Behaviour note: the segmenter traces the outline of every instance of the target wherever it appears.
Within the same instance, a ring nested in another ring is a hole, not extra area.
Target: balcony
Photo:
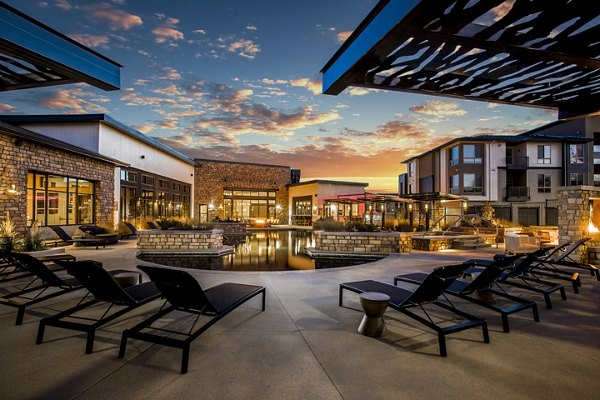
[[[505,201],[512,201],[516,202],[521,201],[530,201],[530,188],[527,186],[512,186],[506,188],[505,197]]]
[[[506,168],[515,170],[516,169],[527,169],[529,164],[529,157],[515,156],[510,156],[505,158]]]

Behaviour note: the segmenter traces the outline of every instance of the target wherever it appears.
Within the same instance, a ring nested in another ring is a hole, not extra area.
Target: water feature
[[[266,230],[264,231],[255,231],[246,236],[230,237],[225,238],[225,244],[234,246],[234,254],[217,257],[192,255],[142,255],[138,257],[142,260],[169,266],[209,270],[238,271],[268,271],[309,270],[338,267],[362,264],[380,259],[380,257],[364,258],[341,257],[312,259],[304,253],[304,248],[315,246],[312,231],[296,230],[281,231],[277,230]]]

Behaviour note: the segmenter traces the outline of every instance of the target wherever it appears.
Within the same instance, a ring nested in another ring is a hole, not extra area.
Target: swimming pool
[[[314,246],[313,232],[303,230],[290,230],[282,231],[267,230],[251,232],[248,236],[226,238],[225,243],[234,247],[234,253],[218,257],[212,256],[184,255],[140,255],[138,259],[168,266],[208,270],[237,271],[278,271],[323,269],[362,264],[380,259],[382,257],[364,258],[338,257],[313,259],[303,253],[305,248]]]

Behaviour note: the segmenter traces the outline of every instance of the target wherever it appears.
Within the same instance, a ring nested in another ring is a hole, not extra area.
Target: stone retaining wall
[[[471,239],[475,240],[477,239],[485,244],[495,245],[496,235],[462,235],[460,236],[412,236],[412,248],[416,250],[431,251],[436,251],[448,249],[452,249],[455,240],[466,240]]]
[[[223,243],[223,231],[214,229],[207,231],[181,230],[165,231],[161,230],[141,231],[137,231],[137,247],[142,253],[149,252],[167,252],[171,251],[176,252],[200,252],[220,249],[224,248]]]
[[[395,232],[333,232],[315,231],[315,250],[320,251],[343,253],[353,253],[384,254],[397,253],[410,251],[410,235],[402,234]]]
[[[213,223],[215,229],[222,230],[225,235],[245,235],[247,232],[245,223],[227,222],[223,222],[221,223]]]

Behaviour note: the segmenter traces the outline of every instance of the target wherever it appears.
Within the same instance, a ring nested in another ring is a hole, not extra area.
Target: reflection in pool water
[[[224,243],[235,247],[234,254],[217,257],[192,255],[142,255],[138,257],[142,260],[170,266],[209,270],[238,271],[269,271],[308,270],[356,265],[378,260],[377,256],[371,259],[359,258],[361,259],[344,258],[312,259],[304,253],[305,247],[314,247],[314,239],[311,231],[256,231],[247,236],[235,238],[227,238]]]

